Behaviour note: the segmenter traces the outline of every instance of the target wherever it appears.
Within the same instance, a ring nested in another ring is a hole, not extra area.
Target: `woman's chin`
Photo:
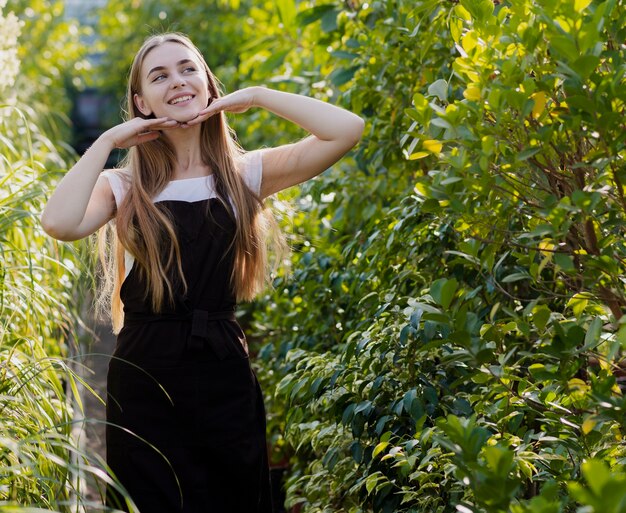
[[[185,123],[190,121],[196,118],[199,115],[196,113],[181,113],[175,116],[170,116],[170,118],[180,123]]]

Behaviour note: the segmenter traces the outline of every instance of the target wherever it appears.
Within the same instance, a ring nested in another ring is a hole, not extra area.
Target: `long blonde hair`
[[[118,207],[114,229],[106,225],[98,233],[98,253],[102,266],[101,287],[98,300],[99,310],[110,309],[114,333],[118,333],[123,323],[123,306],[120,296],[121,285],[125,276],[124,253],[125,249],[135,258],[142,283],[148,284],[145,294],[154,312],[161,312],[166,301],[173,305],[175,289],[186,293],[187,288],[182,269],[180,249],[168,210],[151,200],[174,178],[175,164],[175,151],[166,138],[161,138],[131,147],[120,165],[125,170],[130,182],[127,194]],[[213,171],[218,197],[235,221],[236,227],[233,241],[234,263],[231,281],[237,300],[251,300],[263,286],[267,276],[266,233],[273,219],[259,197],[247,187],[235,164],[245,153],[233,138],[234,132],[228,125],[225,116],[221,112],[202,122],[200,140],[202,161]],[[185,35],[178,33],[167,33],[147,38],[132,62],[128,83],[125,119],[155,117],[143,115],[136,107],[133,100],[134,93],[141,94],[141,68],[146,55],[155,48],[168,42],[179,43],[194,52],[207,74],[210,97],[219,98],[222,94],[221,85],[210,70],[198,48]],[[177,273],[173,283],[171,270]]]

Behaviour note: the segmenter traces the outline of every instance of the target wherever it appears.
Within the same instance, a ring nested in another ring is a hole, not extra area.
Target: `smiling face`
[[[166,42],[158,46],[154,47],[145,55],[140,71],[140,92],[133,95],[134,104],[144,116],[167,117],[181,122],[185,122],[195,118],[199,111],[206,107],[209,101],[209,85],[206,71],[195,52],[180,43],[174,42]]]

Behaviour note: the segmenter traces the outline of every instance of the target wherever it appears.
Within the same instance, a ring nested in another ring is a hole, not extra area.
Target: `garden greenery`
[[[626,511],[624,424],[625,270],[624,130],[626,9],[621,1],[493,0],[414,0],[277,5],[282,37],[258,38],[242,65],[256,81],[282,78],[357,112],[368,119],[364,139],[354,153],[355,166],[346,161],[301,188],[296,217],[286,227],[296,239],[291,272],[277,278],[274,291],[258,303],[255,318],[265,388],[277,390],[270,406],[276,457],[291,456],[288,505],[300,504],[303,512],[497,512]],[[259,16],[253,30],[260,35],[272,20]],[[264,53],[271,69],[258,70],[259,51]]]
[[[365,137],[353,154],[324,175],[280,197],[295,201],[295,214],[283,218],[294,249],[289,270],[276,278],[274,289],[253,306],[255,339],[259,339],[258,371],[268,395],[268,426],[275,462],[289,460],[288,504],[309,512],[560,512],[584,505],[589,512],[624,510],[623,375],[624,243],[624,40],[626,16],[621,1],[514,0],[303,2],[232,2],[231,9],[242,21],[236,34],[217,22],[210,29],[240,57],[236,75],[227,63],[215,63],[217,75],[232,80],[231,89],[259,83],[336,102],[368,119]],[[210,60],[213,47],[193,19],[206,21],[195,2],[147,2],[124,15],[141,18],[139,11],[156,14],[168,28],[190,33]],[[244,146],[277,145],[302,135],[295,127],[259,109],[233,119]],[[210,5],[228,17],[227,1]]]
[[[258,83],[335,102],[368,119],[364,137],[351,156],[320,177],[278,197],[294,202],[294,215],[275,202],[293,246],[291,261],[265,296],[248,308],[258,352],[256,366],[266,392],[273,461],[288,462],[287,503],[305,512],[605,513],[626,511],[624,352],[626,341],[624,276],[625,136],[626,10],[621,0],[426,0],[226,2],[150,1],[125,4],[112,0],[101,18],[105,44],[131,56],[145,34],[127,31],[149,19],[152,29],[182,30],[198,42],[215,72],[231,90]],[[259,109],[231,118],[245,148],[282,144],[303,135],[295,126]]]

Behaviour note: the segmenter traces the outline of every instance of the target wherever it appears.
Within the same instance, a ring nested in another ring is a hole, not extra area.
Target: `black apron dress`
[[[185,296],[176,283],[176,304],[156,316],[144,296],[145,287],[134,264],[120,288],[126,317],[107,371],[107,464],[142,513],[271,513],[272,509],[265,429],[265,412],[261,389],[249,362],[245,335],[234,318],[235,299],[229,283],[234,255],[229,249],[235,226],[223,204],[216,197],[193,202],[172,200],[161,201],[161,205],[170,211],[177,233],[188,291]],[[106,504],[128,512],[128,507],[114,487],[108,484]]]

